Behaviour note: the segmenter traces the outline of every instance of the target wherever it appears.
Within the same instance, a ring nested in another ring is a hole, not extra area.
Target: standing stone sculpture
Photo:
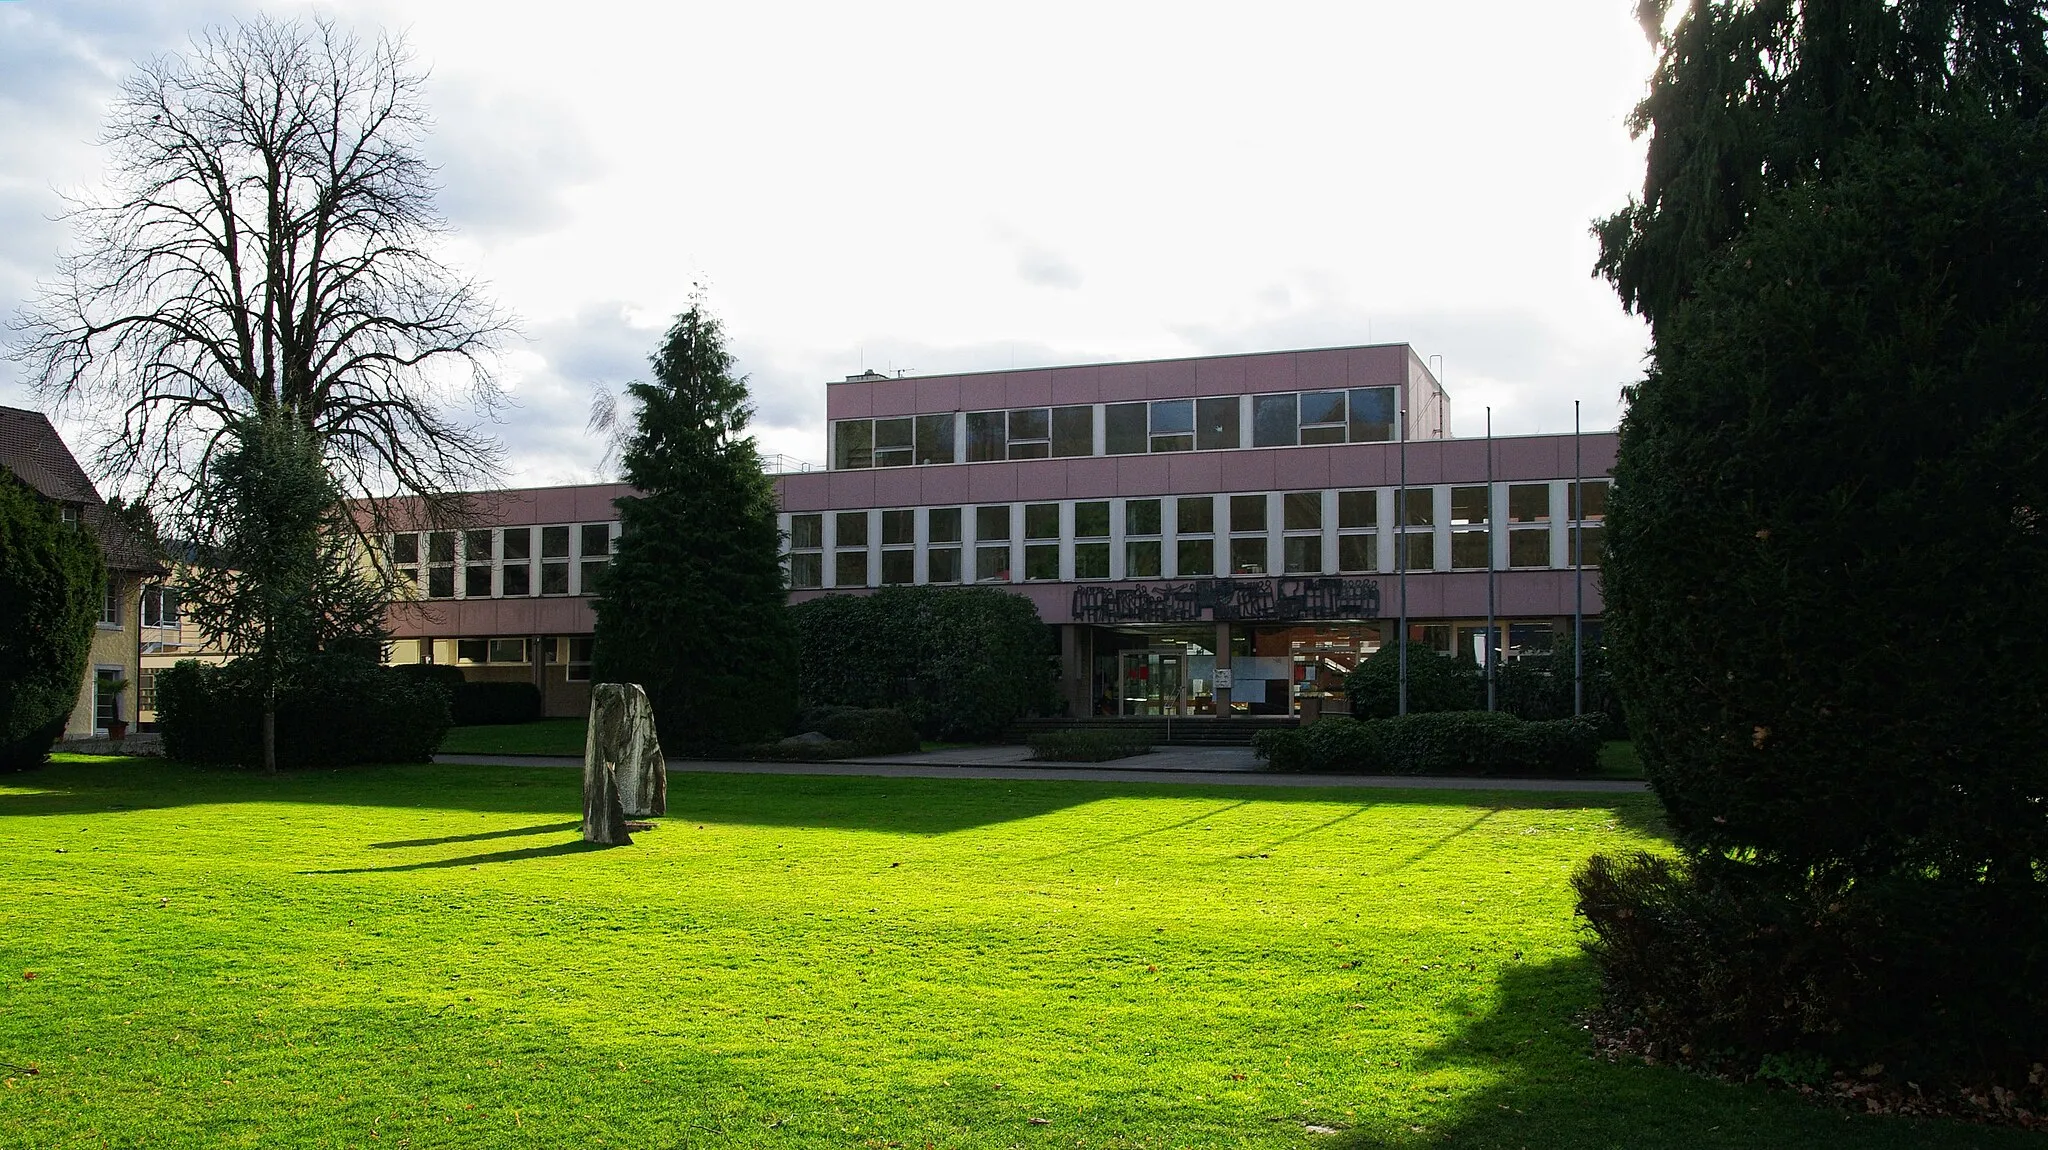
[[[627,820],[664,814],[666,810],[666,767],[656,734],[651,707],[644,690],[638,684],[593,684],[585,758],[583,840],[610,845],[630,845]]]

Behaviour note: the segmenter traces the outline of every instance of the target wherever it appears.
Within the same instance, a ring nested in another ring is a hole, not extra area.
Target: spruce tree
[[[635,426],[623,456],[624,477],[640,494],[617,501],[621,527],[617,552],[598,593],[593,676],[600,681],[639,683],[648,693],[665,747],[699,753],[784,735],[794,717],[795,643],[786,612],[775,494],[752,438],[743,434],[752,414],[745,379],[737,374],[719,322],[695,304],[677,319],[651,361],[653,380],[630,384],[626,392],[637,405]]]
[[[0,772],[25,769],[41,764],[78,701],[95,625],[103,609],[107,577],[100,548],[87,528],[62,521],[59,510],[0,469]]]

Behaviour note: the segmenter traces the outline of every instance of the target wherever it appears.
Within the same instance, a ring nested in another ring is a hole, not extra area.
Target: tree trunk
[[[277,766],[275,736],[276,709],[274,696],[266,699],[262,729],[262,745],[263,763],[266,773],[277,774]]]

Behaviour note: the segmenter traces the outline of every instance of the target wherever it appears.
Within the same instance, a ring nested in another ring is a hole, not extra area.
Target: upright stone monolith
[[[630,844],[625,819],[665,814],[666,806],[666,772],[648,699],[639,684],[594,684],[586,744],[584,840],[615,845]]]

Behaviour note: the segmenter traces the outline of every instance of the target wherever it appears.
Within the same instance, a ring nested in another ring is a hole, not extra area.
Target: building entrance
[[[1120,714],[1128,716],[1149,716],[1180,715],[1186,713],[1184,657],[1180,654],[1151,650],[1121,652],[1122,676],[1122,693]]]

